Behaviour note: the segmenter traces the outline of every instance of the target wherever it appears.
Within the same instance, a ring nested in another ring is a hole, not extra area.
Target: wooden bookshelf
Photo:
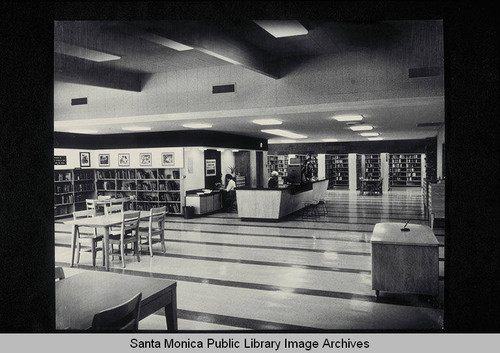
[[[422,183],[422,155],[417,153],[400,153],[398,154],[390,154],[389,165],[389,178],[391,187],[406,186],[410,186],[421,187]]]
[[[74,176],[74,210],[78,211],[86,209],[85,199],[94,198],[95,194],[95,189],[94,170],[76,170],[76,168],[73,172]]]
[[[329,180],[328,189],[332,189],[336,187],[349,187],[349,167],[348,154],[325,154],[325,178]]]
[[[375,180],[381,179],[381,161],[380,154],[369,154],[365,155],[365,168],[364,179]]]
[[[176,168],[140,168],[138,169],[96,169],[95,174],[96,190],[99,195],[107,195],[119,197],[129,197],[132,201],[132,208],[136,210],[149,210],[154,207],[166,206],[169,214],[182,214],[182,206],[180,169]]]
[[[73,170],[58,170],[54,172],[54,217],[63,217],[71,215],[74,210],[74,203],[73,180]]]

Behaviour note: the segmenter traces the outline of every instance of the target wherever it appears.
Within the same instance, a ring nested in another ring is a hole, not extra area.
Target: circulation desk
[[[371,240],[372,258],[372,289],[376,291],[377,298],[380,290],[388,292],[399,293],[425,294],[437,296],[439,288],[439,260],[438,249],[439,243],[429,226],[408,223],[407,227],[410,231],[401,231],[405,224],[387,222],[375,224]]]
[[[236,194],[238,213],[238,217],[242,219],[278,220],[288,215],[305,207],[304,203],[324,198],[326,194],[328,185],[328,180],[324,180],[316,181],[284,188],[271,189],[265,188],[236,188]]]

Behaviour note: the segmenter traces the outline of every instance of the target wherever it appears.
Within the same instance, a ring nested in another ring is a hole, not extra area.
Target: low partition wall
[[[317,200],[325,197],[328,185],[328,179],[318,181],[283,189],[246,188],[236,189],[236,193],[238,210],[238,218],[255,219],[278,220],[305,207],[305,203],[313,200]]]

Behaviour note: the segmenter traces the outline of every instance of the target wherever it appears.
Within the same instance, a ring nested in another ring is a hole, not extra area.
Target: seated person
[[[273,189],[278,188],[279,183],[278,178],[279,173],[277,171],[273,171],[271,174],[271,176],[268,181],[268,188]]]
[[[233,204],[236,199],[236,191],[235,193],[236,184],[232,175],[228,174],[227,173],[225,177],[226,181],[226,186],[224,190],[223,189],[222,198],[224,207],[227,211],[231,211]]]

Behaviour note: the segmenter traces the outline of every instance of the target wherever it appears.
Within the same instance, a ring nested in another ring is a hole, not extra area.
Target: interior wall
[[[205,179],[204,178],[204,156],[203,149],[196,147],[189,147],[184,149],[184,157],[185,159],[184,163],[185,167],[182,173],[185,177],[184,182],[184,188],[186,191],[191,190],[200,189],[204,188]]]
[[[67,165],[54,165],[55,170],[80,168],[85,169],[91,169],[100,168],[100,169],[115,168],[184,168],[184,161],[183,148],[167,147],[169,148],[152,148],[130,149],[101,149],[97,150],[81,149],[72,149],[54,148],[54,156],[66,156],[67,161]],[[80,164],[80,152],[88,152],[90,156],[90,166],[84,168]],[[151,165],[141,165],[141,154],[151,154]],[[129,165],[119,165],[118,160],[120,154],[128,154]],[[171,163],[164,165],[162,158],[162,153],[167,153],[172,155]],[[100,164],[100,155],[109,155],[109,165],[104,165]]]

